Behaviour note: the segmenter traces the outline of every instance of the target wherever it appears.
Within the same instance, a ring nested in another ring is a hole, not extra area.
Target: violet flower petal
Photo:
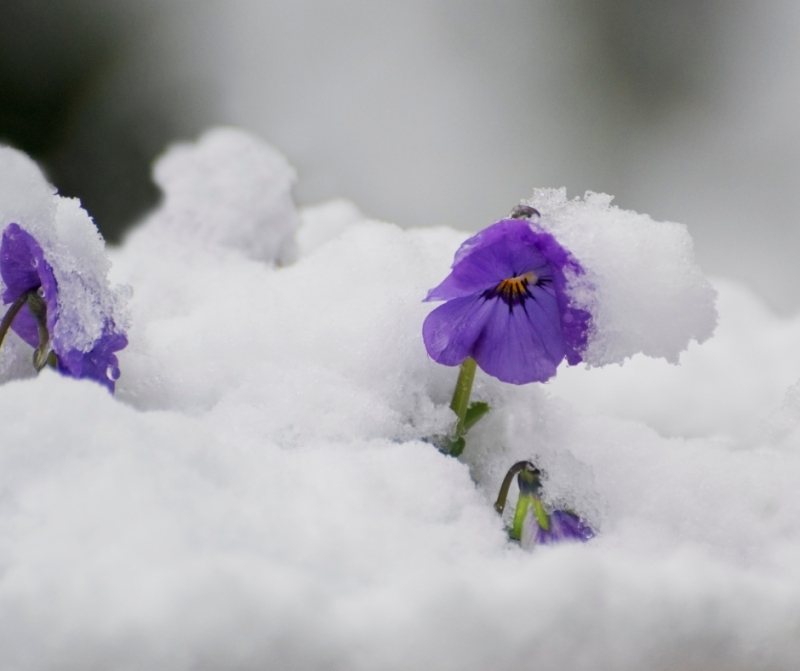
[[[516,384],[523,384],[536,381],[543,382],[555,375],[557,366],[565,356],[565,345],[559,324],[559,313],[555,298],[545,290],[533,288],[534,299],[513,307],[498,299],[491,300],[492,307],[482,335],[474,344],[473,355],[479,366],[487,373],[505,382]]]
[[[14,222],[4,230],[0,244],[0,274],[6,286],[2,299],[5,304],[10,304],[32,289],[40,287],[47,306],[48,331],[52,334],[58,316],[57,285],[51,266],[47,263],[40,245],[30,234]],[[11,327],[25,342],[35,348],[39,345],[38,327],[26,304],[18,314]]]
[[[558,327],[559,317],[556,301],[548,292],[539,290],[534,301],[527,301],[524,310],[521,304],[511,308],[499,298],[467,297],[450,301],[430,312],[423,325],[423,336],[432,359],[445,365],[457,365],[471,355],[485,372],[505,382],[516,384],[547,380],[555,374],[557,365],[565,356],[564,340]]]
[[[89,352],[83,352],[74,349],[60,354],[57,367],[59,371],[78,379],[92,379],[102,384],[113,392],[115,388],[115,383],[120,374],[118,359],[114,353],[127,346],[128,342],[126,335],[119,333],[110,332],[103,335]]]
[[[548,265],[548,259],[542,250],[550,250],[550,241],[555,242],[551,235],[543,231],[534,231],[528,222],[517,220],[503,220],[487,228],[463,243],[456,253],[451,274],[425,297],[426,301],[448,300],[478,293],[495,286],[504,279],[532,271],[540,271]]]
[[[430,356],[439,363],[453,366],[459,364],[472,355],[474,344],[479,338],[490,315],[492,304],[485,301],[479,296],[468,296],[451,300],[436,308],[428,315],[423,324],[423,338]]]
[[[531,508],[526,516],[522,530],[521,545],[526,548],[531,548],[537,545],[552,545],[561,543],[580,542],[585,542],[595,537],[594,531],[582,520],[576,515],[570,512],[562,510],[555,510],[549,517],[549,527],[546,531],[539,524]]]

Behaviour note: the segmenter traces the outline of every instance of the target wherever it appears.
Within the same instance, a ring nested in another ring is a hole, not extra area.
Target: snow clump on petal
[[[692,241],[686,226],[669,222],[656,222],[646,215],[620,209],[611,204],[612,196],[588,192],[583,199],[567,200],[565,189],[537,189],[527,203],[542,213],[538,222],[580,261],[586,274],[570,276],[569,291],[573,306],[588,311],[592,316],[592,324],[583,360],[590,365],[618,363],[639,352],[652,357],[663,357],[674,364],[691,340],[702,342],[711,336],[716,325],[715,292],[695,261]]]

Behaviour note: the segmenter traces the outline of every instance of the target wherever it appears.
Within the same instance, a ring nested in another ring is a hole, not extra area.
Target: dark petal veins
[[[533,288],[535,300],[527,299],[523,305],[525,309],[516,309],[510,313],[500,298],[491,299],[492,309],[483,330],[475,343],[472,355],[485,372],[505,382],[516,384],[524,384],[536,381],[544,382],[555,374],[557,366],[566,354],[560,330],[558,308],[554,297],[541,289]]]
[[[428,315],[423,326],[423,338],[429,355],[437,362],[447,365],[457,365],[471,355],[483,370],[503,381],[516,384],[547,380],[552,376],[565,353],[559,326],[557,306],[554,297],[543,290],[533,288],[539,299],[524,301],[525,308],[509,312],[508,304],[499,297],[470,297],[452,300],[437,308]]]

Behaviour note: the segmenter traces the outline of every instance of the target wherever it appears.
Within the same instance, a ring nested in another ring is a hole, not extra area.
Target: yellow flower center
[[[526,293],[526,286],[530,284],[536,284],[538,278],[536,274],[531,271],[522,275],[504,280],[496,287],[496,293],[508,299],[512,299],[518,296],[521,297]]]

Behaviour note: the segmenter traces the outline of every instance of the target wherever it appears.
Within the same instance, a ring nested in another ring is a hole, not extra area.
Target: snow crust
[[[112,253],[112,279],[132,285],[130,346],[120,353],[121,375],[114,398],[98,385],[50,373],[0,386],[0,667],[24,669],[403,669],[502,670],[795,669],[800,658],[800,464],[799,321],[775,318],[743,287],[722,281],[718,335],[680,355],[680,367],[634,355],[620,366],[562,369],[551,384],[514,387],[478,373],[473,397],[489,401],[494,410],[471,431],[463,462],[440,455],[424,438],[447,430],[454,418],[447,406],[457,372],[429,361],[420,337],[427,290],[442,279],[466,233],[444,228],[406,230],[362,217],[354,207],[337,201],[287,216],[259,234],[273,243],[297,220],[298,259],[283,268],[253,257],[248,248],[205,234],[213,220],[198,219],[199,243],[191,242],[191,219],[168,225],[169,191],[164,205]],[[505,470],[519,458],[533,458],[546,470],[549,499],[579,509],[600,531],[590,544],[523,551],[509,543],[491,504]],[[712,295],[689,261],[683,229],[637,223],[636,236],[625,233],[625,215],[606,210],[614,242],[596,242],[622,254],[648,250],[648,262],[670,270],[653,291],[666,302],[650,318],[673,316],[667,284],[686,295]],[[678,330],[663,338],[646,316],[620,315],[643,328],[634,341],[607,328],[607,357],[630,356],[639,344],[673,359],[691,336],[706,337],[714,321],[710,304],[700,301]],[[605,260],[576,229],[575,219],[554,217],[600,291],[606,262],[644,279],[643,260]],[[642,304],[645,287],[619,288],[631,297],[630,311]],[[229,220],[248,228],[254,215]],[[285,177],[284,164],[275,164],[275,180]]]

